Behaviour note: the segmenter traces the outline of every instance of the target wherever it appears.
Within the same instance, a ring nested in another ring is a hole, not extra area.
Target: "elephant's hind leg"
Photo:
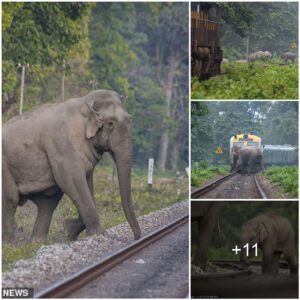
[[[2,188],[3,186],[2,201],[2,238],[3,242],[12,242],[14,239],[14,232],[16,228],[16,224],[15,215],[18,204],[20,198],[19,194],[18,189],[9,171],[3,166],[3,181]]]
[[[288,263],[290,268],[290,274],[293,275],[297,275],[298,273],[298,266],[293,255],[293,253],[284,253],[284,257]]]
[[[31,238],[32,241],[36,241],[46,243],[49,229],[52,218],[53,213],[63,195],[63,191],[59,191],[51,196],[47,196],[43,194],[33,197],[32,201],[36,204],[38,209],[38,214],[34,226]]]

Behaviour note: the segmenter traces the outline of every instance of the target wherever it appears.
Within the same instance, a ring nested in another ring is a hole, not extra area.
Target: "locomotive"
[[[258,136],[251,134],[238,134],[230,138],[230,163],[233,164],[233,153],[232,148],[235,147],[242,148],[251,146],[252,147],[256,147],[261,149],[263,153],[263,157],[264,165],[292,165],[298,163],[298,150],[296,147],[289,145],[262,145],[262,139]]]
[[[221,22],[219,5],[217,3],[203,2],[191,2],[191,70],[192,76],[196,76],[201,80],[208,79],[213,76],[219,75],[221,71],[221,62],[223,57],[223,53],[220,46],[220,30]]]
[[[252,147],[256,147],[261,149],[262,145],[261,144],[261,138],[258,136],[251,134],[238,134],[231,137],[230,142],[230,152],[229,150],[230,156],[230,162],[232,165],[233,161],[233,153],[232,148],[235,147],[242,148],[251,146]]]

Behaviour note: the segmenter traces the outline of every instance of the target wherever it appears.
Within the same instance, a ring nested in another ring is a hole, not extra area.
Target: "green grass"
[[[134,209],[138,217],[154,211],[160,210],[188,197],[188,178],[177,180],[175,174],[170,172],[162,173],[158,173],[154,169],[154,181],[152,190],[148,192],[147,177],[147,170],[133,169],[132,176],[132,194]],[[121,205],[121,201],[118,188],[117,175],[110,166],[100,166],[95,168],[94,181],[94,192],[97,210],[99,214],[101,226],[105,229],[109,228],[126,221]],[[11,264],[20,259],[30,258],[35,255],[41,244],[33,244],[28,241],[31,234],[36,214],[35,205],[29,202],[23,207],[17,209],[16,217],[18,225],[17,242],[13,245],[3,245],[2,250],[2,259],[3,267],[6,271]],[[60,242],[67,242],[63,226],[63,220],[77,217],[77,211],[69,198],[65,195],[55,211],[52,221],[48,241],[49,244]]]
[[[266,169],[263,173],[264,176],[272,182],[277,184],[285,193],[290,193],[292,197],[298,197],[298,167],[294,166],[284,166],[282,167],[276,166],[272,167],[270,167]]]
[[[194,77],[191,82],[192,88],[191,95],[192,99],[298,99],[298,64],[292,64],[280,66],[278,60],[275,59],[269,62],[260,62],[245,64],[230,63],[222,66],[222,70],[225,74],[210,80],[200,81]]]
[[[210,166],[205,162],[201,162],[199,163],[195,163],[192,165],[191,178],[191,182],[192,186],[199,187],[203,185],[207,180],[211,179],[220,175],[225,175],[229,174],[229,166],[227,165],[214,166]]]

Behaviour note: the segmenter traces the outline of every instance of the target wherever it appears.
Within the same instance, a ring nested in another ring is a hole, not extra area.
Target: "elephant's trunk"
[[[126,218],[134,234],[134,239],[139,239],[141,236],[141,230],[134,212],[132,203],[131,194],[131,161],[132,157],[131,151],[124,151],[123,147],[122,153],[114,152],[114,157],[117,168],[118,177],[120,193],[121,197],[122,205]],[[125,155],[124,152],[129,152]]]

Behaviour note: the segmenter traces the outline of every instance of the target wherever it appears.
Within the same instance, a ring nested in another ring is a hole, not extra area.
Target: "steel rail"
[[[237,174],[235,173],[231,173],[227,175],[220,178],[205,186],[192,192],[191,194],[191,198],[193,199],[197,199],[201,196],[212,190],[223,182],[232,177]]]
[[[259,183],[256,175],[252,176],[254,177],[254,180],[256,188],[259,194],[262,199],[268,199],[261,186]]]
[[[221,265],[230,265],[228,264],[235,265],[240,265],[240,261],[239,260],[221,259],[212,259],[214,260],[209,260],[210,262]],[[284,269],[288,269],[289,268],[289,264],[285,261],[281,261],[279,262],[280,268]],[[253,260],[248,262],[250,262],[250,265],[257,266],[261,266],[262,262],[261,260]]]
[[[60,281],[56,282],[45,288],[34,293],[34,298],[63,298],[87,284],[96,278],[102,275],[140,251],[167,235],[188,222],[189,216],[188,214],[183,217],[179,218],[173,222],[148,235],[105,258],[79,271]]]

